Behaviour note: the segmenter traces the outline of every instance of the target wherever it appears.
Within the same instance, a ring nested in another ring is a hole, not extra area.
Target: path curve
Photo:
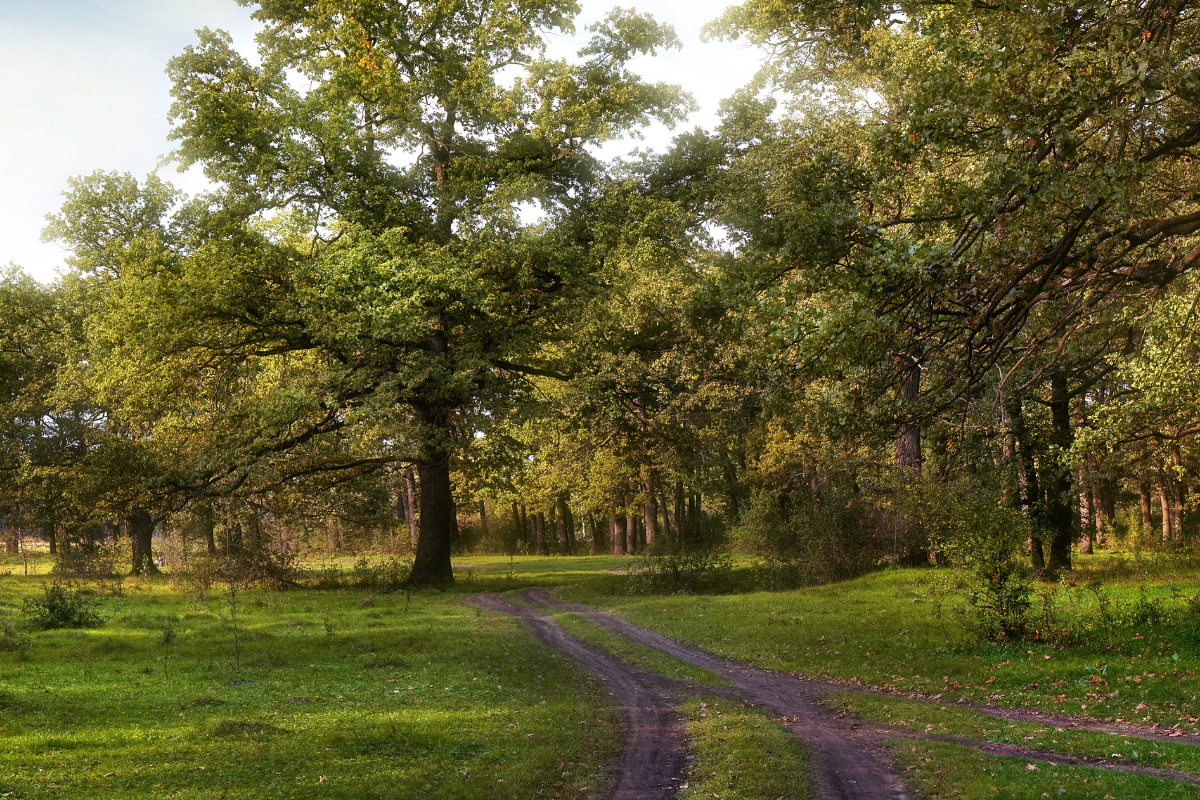
[[[620,661],[589,647],[568,633],[555,621],[543,613],[516,605],[500,595],[486,594],[473,597],[472,602],[484,608],[519,618],[538,640],[575,660],[607,684],[609,692],[621,706],[624,713],[624,743],[613,800],[668,800],[676,795],[679,783],[685,779],[689,763],[685,733],[672,696],[673,682],[631,667]]]
[[[543,589],[526,589],[515,593],[524,601],[536,607],[552,608],[578,614],[614,633],[718,674],[737,687],[737,694],[742,700],[765,708],[781,719],[806,745],[813,767],[814,786],[817,797],[844,800],[906,800],[908,793],[892,763],[884,740],[872,734],[856,722],[838,718],[818,702],[815,692],[827,689],[824,685],[806,685],[802,680],[720,658],[624,620],[616,615],[587,606],[558,602]]]

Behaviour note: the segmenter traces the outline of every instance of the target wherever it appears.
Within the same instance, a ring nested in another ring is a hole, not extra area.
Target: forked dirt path
[[[610,693],[623,709],[625,738],[613,800],[667,800],[674,797],[679,783],[685,779],[689,763],[686,735],[675,707],[673,692],[676,683],[628,666],[623,662],[596,651],[573,637],[544,613],[516,605],[499,595],[488,594],[474,597],[473,602],[487,609],[520,618],[537,639],[577,661],[607,684]]]
[[[990,742],[966,737],[925,733],[887,725],[858,721],[830,711],[820,701],[820,695],[833,691],[849,691],[845,686],[806,680],[720,657],[627,621],[614,614],[592,607],[556,601],[546,589],[525,589],[516,594],[529,605],[575,613],[616,634],[713,672],[734,684],[738,698],[763,707],[778,715],[806,745],[813,763],[816,793],[819,798],[905,798],[907,792],[887,753],[887,742],[898,738],[920,741],[940,741],[966,746],[995,756],[1018,757],[1050,764],[1070,764],[1146,775],[1200,785],[1199,776],[1182,772],[1059,754],[1010,744]],[[1074,729],[1100,729],[1110,727],[1083,725],[1073,720]]]

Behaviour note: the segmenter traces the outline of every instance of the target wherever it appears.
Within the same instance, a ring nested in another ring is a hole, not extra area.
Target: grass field
[[[504,618],[490,623],[463,600],[471,593],[560,585],[565,599],[606,607],[638,623],[735,659],[879,692],[828,698],[851,714],[920,732],[943,733],[1200,774],[1198,750],[1164,735],[1151,741],[998,719],[972,710],[974,704],[1033,708],[1081,720],[1118,720],[1195,733],[1200,640],[1188,611],[1197,573],[1184,563],[1103,556],[1080,560],[1076,586],[1043,587],[1058,605],[1059,638],[996,646],[970,641],[953,609],[961,603],[951,572],[931,569],[885,570],[852,581],[786,592],[658,596],[629,595],[621,589],[628,557],[456,558],[457,586],[451,592],[383,593],[360,589],[275,591],[257,589],[238,594],[236,656],[228,594],[215,587],[202,594],[170,582],[126,580],[119,595],[102,595],[103,627],[31,633],[28,647],[0,653],[0,797],[282,797],[579,798],[603,795],[608,765],[620,742],[616,711],[590,678]],[[715,676],[598,629],[576,615],[560,614],[557,619],[579,638],[643,668],[694,683],[696,697],[683,707],[696,758],[687,796],[803,797],[804,755],[781,727],[754,710],[733,711],[703,693]],[[990,756],[949,742],[896,740],[892,749],[911,786],[927,797],[1200,797],[1196,787],[1148,776],[1106,773],[1083,765],[1030,769],[1024,760]],[[19,622],[22,596],[39,594],[49,563],[38,557],[28,578],[19,562],[0,562],[0,623]]]

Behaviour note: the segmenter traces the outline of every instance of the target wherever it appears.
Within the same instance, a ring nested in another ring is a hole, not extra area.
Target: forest
[[[1041,797],[1052,785],[1079,797],[1197,796],[1200,730],[1189,714],[1200,636],[1200,7],[1176,0],[1050,2],[747,0],[706,25],[705,36],[757,48],[763,63],[753,82],[723,102],[719,126],[686,130],[695,88],[645,81],[634,63],[682,46],[669,20],[618,7],[586,31],[591,41],[570,59],[549,54],[554,35],[575,32],[574,0],[244,0],[261,27],[253,60],[210,28],[169,62],[171,165],[202,169],[214,188],[189,197],[161,177],[98,171],[71,180],[41,236],[67,252],[65,272],[43,284],[12,264],[0,274],[0,734],[0,798],[47,793],[23,762],[127,758],[90,791],[157,797],[135,768],[169,758],[131,729],[212,713],[200,734],[163,732],[164,742],[226,760],[228,797],[261,796],[257,775],[344,754],[342,788],[303,774],[286,791],[353,797],[527,797],[548,788],[558,797]],[[627,685],[642,680],[685,723],[662,723],[663,754],[690,748],[694,761],[651,764],[669,790],[631,783]],[[785,732],[810,714],[820,735],[856,742],[845,715],[896,729],[873,745],[894,760],[847,767]],[[140,683],[106,720],[124,755],[67,739],[76,705],[119,703],[84,676],[98,669]],[[420,669],[469,694],[386,714],[349,696],[388,675],[385,701]],[[530,706],[528,750],[474,757],[450,717],[508,752],[507,711],[482,690],[517,692]],[[655,124],[676,129],[671,147],[603,159],[601,149]],[[361,728],[324,747],[313,707],[331,701]],[[777,702],[771,670],[805,678],[803,708]],[[179,755],[178,796],[210,796],[213,786]],[[1161,658],[1109,690],[1109,666]],[[1126,724],[1186,738],[1132,746]],[[416,775],[376,783],[373,762],[402,763]],[[50,674],[73,686],[70,712],[53,705]],[[471,781],[508,758],[517,774]],[[762,668],[756,684],[717,656]],[[303,665],[309,678],[266,677]],[[354,688],[337,683],[352,661]]]

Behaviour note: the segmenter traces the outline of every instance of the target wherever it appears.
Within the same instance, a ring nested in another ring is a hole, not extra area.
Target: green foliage
[[[967,604],[959,609],[965,628],[984,641],[1016,640],[1026,636],[1033,592],[1029,570],[1018,558],[1030,536],[1030,527],[1026,518],[1000,495],[983,484],[944,487],[925,481],[908,494],[903,502],[914,511],[910,519],[923,522],[928,527],[932,548],[965,569],[965,596]]]
[[[636,594],[708,594],[730,591],[733,587],[732,578],[733,562],[730,554],[718,552],[711,547],[699,547],[678,552],[645,555],[627,567],[627,591]]]
[[[42,596],[25,596],[23,603],[23,613],[30,627],[37,630],[65,628],[92,628],[102,626],[105,621],[99,610],[99,598],[96,593],[82,588],[77,583],[54,581],[43,584]]]
[[[848,578],[872,568],[878,555],[876,551],[877,543],[864,534],[863,518],[866,510],[855,502],[841,502],[831,487],[831,491],[817,504],[792,509],[789,517],[784,517],[777,499],[762,491],[755,495],[740,516],[730,536],[738,550],[755,556],[754,573],[762,588],[781,590]]]

